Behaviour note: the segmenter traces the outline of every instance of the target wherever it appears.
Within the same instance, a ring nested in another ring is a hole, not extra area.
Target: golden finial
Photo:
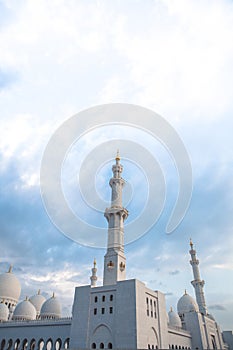
[[[190,246],[192,250],[193,248],[193,243],[191,237],[190,239]]]
[[[10,265],[8,272],[8,273],[12,273],[13,265]]]
[[[55,298],[55,292],[53,292],[52,298]]]
[[[187,290],[185,288],[185,293],[183,294],[187,295]]]
[[[94,269],[96,266],[96,259],[94,257],[93,265],[94,263]]]
[[[120,161],[120,158],[119,149],[117,149],[117,154],[115,159],[116,161]]]
[[[40,289],[39,289],[37,294],[40,295],[41,291]]]
[[[170,312],[174,311],[173,310],[172,305],[170,308]]]

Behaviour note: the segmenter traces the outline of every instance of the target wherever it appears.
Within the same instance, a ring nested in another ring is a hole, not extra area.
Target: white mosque
[[[9,271],[0,275],[0,350],[46,350],[75,349],[206,349],[233,349],[233,337],[230,331],[222,333],[219,326],[213,317],[208,312],[205,301],[204,290],[204,281],[200,278],[199,263],[191,240],[190,245],[190,262],[193,272],[193,279],[192,283],[195,293],[195,299],[186,293],[179,300],[177,304],[177,312],[171,309],[167,314],[165,296],[162,292],[149,289],[144,283],[136,279],[126,280],[126,258],[124,252],[124,221],[128,215],[128,211],[122,205],[122,189],[125,182],[121,175],[123,168],[118,154],[112,169],[113,175],[109,183],[112,190],[111,207],[106,209],[105,216],[108,222],[108,240],[107,251],[104,258],[103,286],[97,286],[97,270],[95,260],[92,270],[91,283],[87,285],[76,287],[72,311],[72,317],[64,319],[61,315],[61,306],[55,294],[47,300],[39,292],[35,295],[19,302],[21,290],[20,283],[10,267]]]

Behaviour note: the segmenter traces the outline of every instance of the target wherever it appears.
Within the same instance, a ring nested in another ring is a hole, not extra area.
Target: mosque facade
[[[136,279],[126,280],[126,259],[124,251],[124,222],[127,218],[129,212],[122,206],[122,191],[125,182],[121,175],[123,170],[118,154],[115,163],[112,168],[113,175],[109,182],[112,194],[110,207],[105,210],[105,216],[108,223],[108,240],[107,249],[104,260],[103,286],[97,286],[97,270],[95,260],[89,285],[76,287],[72,310],[72,316],[68,318],[62,318],[60,302],[54,294],[47,301],[39,290],[36,295],[19,302],[21,291],[20,283],[10,267],[9,271],[0,275],[0,350],[38,350],[83,349],[200,349],[233,349],[233,340],[232,331],[221,332],[220,328],[213,316],[209,314],[206,305],[204,291],[204,282],[200,277],[199,262],[192,241],[190,243],[190,263],[192,267],[193,275],[192,283],[195,293],[195,299],[185,292],[177,304],[177,312],[171,309],[167,314],[165,296],[162,292],[149,289],[144,283]]]

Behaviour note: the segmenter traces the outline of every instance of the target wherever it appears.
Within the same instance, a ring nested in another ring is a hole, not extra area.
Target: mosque
[[[204,290],[204,281],[200,278],[199,263],[192,241],[190,241],[190,263],[192,267],[193,275],[192,283],[195,293],[195,299],[186,293],[180,298],[177,304],[177,312],[171,309],[167,314],[165,296],[161,291],[148,289],[144,283],[136,279],[126,280],[126,258],[124,252],[124,222],[128,215],[128,211],[122,206],[122,191],[125,181],[121,176],[123,168],[120,162],[120,157],[118,153],[112,169],[113,175],[109,183],[112,191],[111,206],[105,210],[105,217],[108,223],[108,240],[107,249],[104,260],[103,286],[97,286],[97,270],[95,260],[90,279],[90,284],[76,287],[71,318],[65,318],[61,317],[61,306],[55,294],[47,300],[39,293],[19,302],[21,290],[20,283],[10,267],[9,271],[0,275],[0,350],[38,350],[83,349],[200,349],[233,349],[233,339],[232,332],[221,332],[220,328],[212,315],[208,313],[205,301]]]

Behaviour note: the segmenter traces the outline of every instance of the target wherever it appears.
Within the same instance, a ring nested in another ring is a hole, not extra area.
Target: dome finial
[[[53,292],[52,297],[53,298],[55,298],[55,292]]]
[[[171,313],[173,310],[172,305],[170,308]]]
[[[13,265],[11,264],[9,268],[8,273],[12,273]]]
[[[117,152],[115,160],[118,161],[120,161],[120,156],[119,149],[117,149]]]
[[[40,289],[39,289],[37,294],[40,295],[41,291]]]
[[[193,243],[191,237],[190,239],[190,246],[192,250],[193,248]]]
[[[95,257],[93,263],[95,269],[96,266],[96,259]]]
[[[185,293],[183,294],[187,295],[187,290],[185,288]]]

